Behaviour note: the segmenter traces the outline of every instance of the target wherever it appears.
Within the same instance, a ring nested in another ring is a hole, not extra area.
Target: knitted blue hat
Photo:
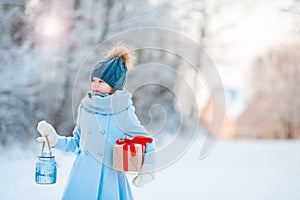
[[[123,61],[120,57],[112,57],[98,63],[95,67],[91,75],[91,78],[96,77],[97,77],[105,82],[109,85],[116,90],[122,90],[125,84],[126,79],[126,75],[127,69]]]
[[[93,77],[97,77],[105,82],[113,88],[113,89],[118,90],[122,90],[125,84],[126,80],[126,74],[129,67],[131,67],[134,58],[132,54],[130,54],[128,47],[123,45],[118,45],[118,46],[111,50],[106,57],[108,58],[102,61],[101,61],[95,65],[94,69],[91,74],[91,81]]]

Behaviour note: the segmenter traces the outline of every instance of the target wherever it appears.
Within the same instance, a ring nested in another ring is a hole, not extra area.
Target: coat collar
[[[128,108],[132,103],[131,97],[132,97],[131,93],[125,89],[121,90],[116,90],[116,92],[111,95],[107,94],[102,94],[89,91],[87,95],[82,99],[81,103],[84,108],[91,112],[95,112],[103,114],[113,114],[118,113]]]

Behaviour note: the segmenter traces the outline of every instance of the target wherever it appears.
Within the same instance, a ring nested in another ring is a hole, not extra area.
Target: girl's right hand
[[[46,138],[45,138],[47,135],[50,144],[51,146],[55,146],[57,143],[59,139],[59,135],[56,132],[53,126],[45,121],[45,120],[38,122],[38,124],[37,128],[38,132],[44,137],[39,137],[36,139],[40,142],[42,142],[46,141]]]

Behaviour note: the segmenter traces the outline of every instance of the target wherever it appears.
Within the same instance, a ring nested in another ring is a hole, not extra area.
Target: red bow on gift
[[[116,139],[116,144],[120,145],[124,144],[123,149],[123,150],[127,152],[128,150],[128,146],[130,146],[130,150],[131,154],[133,157],[136,156],[136,150],[134,144],[141,144],[144,148],[146,145],[146,143],[152,143],[153,139],[151,138],[146,137],[142,136],[137,136],[132,139],[125,138],[121,138],[117,140]]]
[[[136,150],[134,144],[141,144],[142,146],[142,153],[144,156],[144,149],[146,145],[146,143],[152,143],[153,139],[151,138],[146,137],[142,136],[137,136],[131,139],[127,138],[121,138],[117,140],[116,139],[116,144],[121,145],[123,145],[123,163],[124,171],[128,171],[128,157],[127,159],[128,146],[130,146],[130,150],[132,157],[136,156]]]

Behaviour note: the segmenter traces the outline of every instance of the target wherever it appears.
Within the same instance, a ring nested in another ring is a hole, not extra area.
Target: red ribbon
[[[123,145],[123,165],[124,171],[128,171],[128,145],[130,148],[131,156],[134,157],[136,156],[136,150],[134,144],[141,144],[142,146],[142,155],[144,158],[144,149],[146,145],[146,143],[152,143],[153,139],[151,138],[146,137],[142,136],[137,136],[132,139],[126,138],[121,138],[117,140],[116,139],[116,144],[121,145]]]

